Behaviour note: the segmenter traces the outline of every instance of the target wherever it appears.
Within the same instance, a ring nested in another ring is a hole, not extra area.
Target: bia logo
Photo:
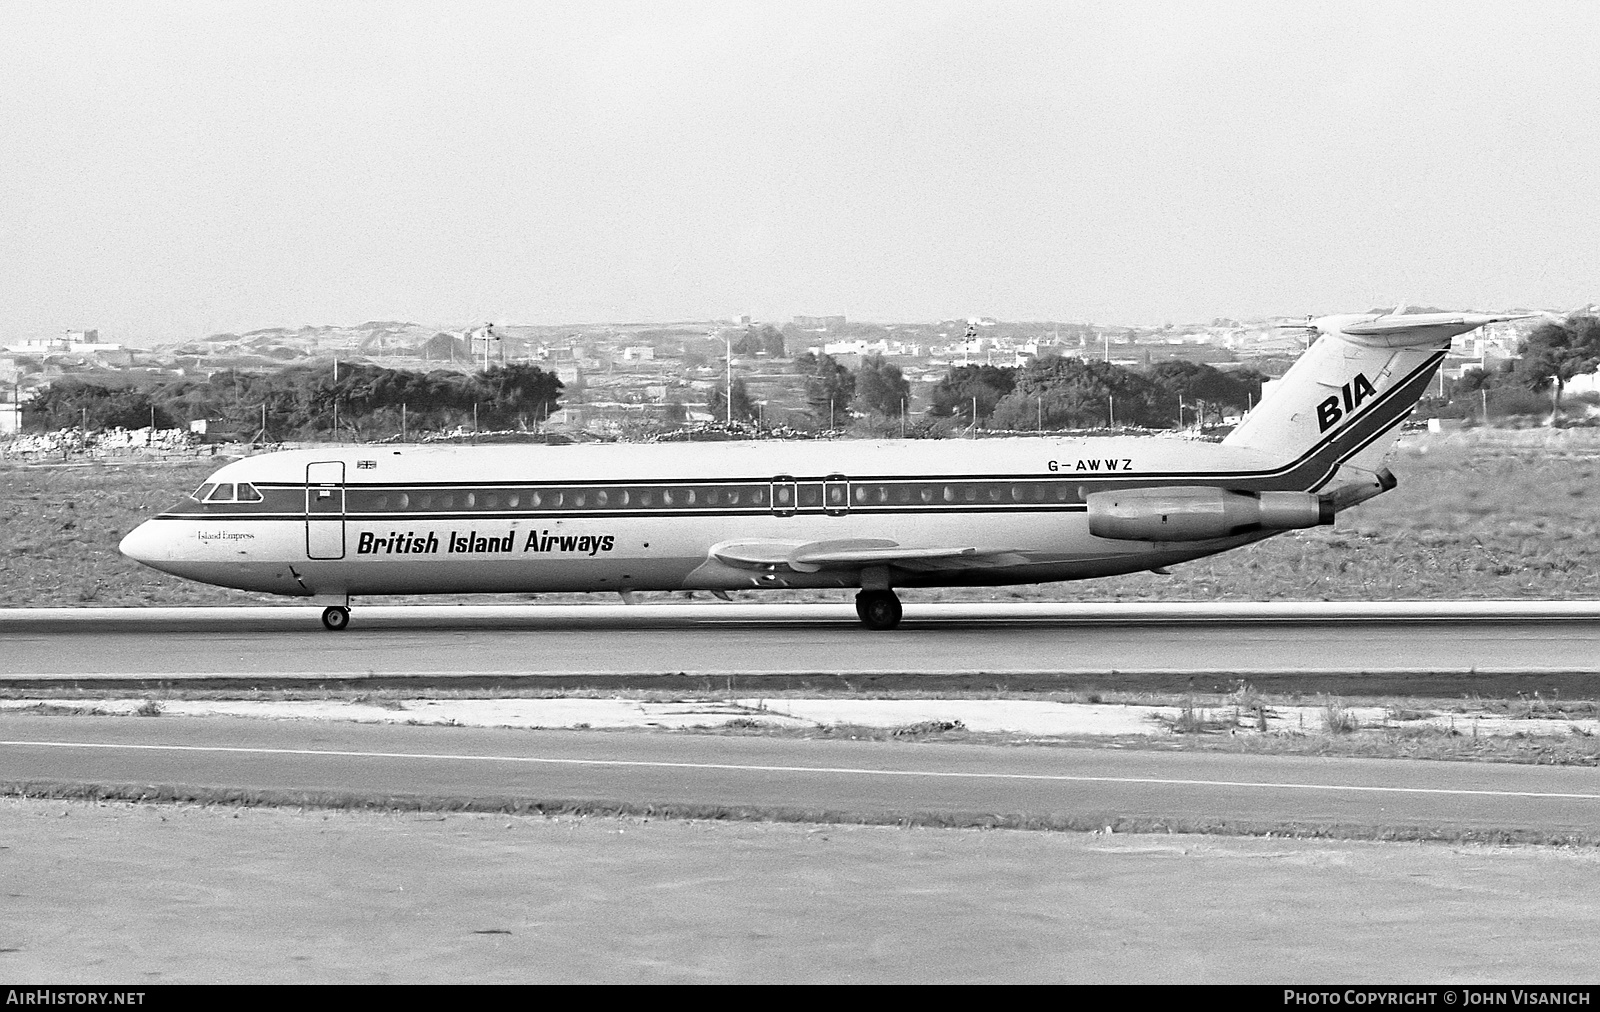
[[[1346,413],[1351,413],[1362,404],[1364,400],[1376,393],[1376,389],[1370,380],[1361,373],[1357,373],[1353,380],[1341,386],[1342,402],[1342,410],[1339,396],[1330,396],[1318,405],[1317,410],[1320,432],[1325,432],[1341,420]]]

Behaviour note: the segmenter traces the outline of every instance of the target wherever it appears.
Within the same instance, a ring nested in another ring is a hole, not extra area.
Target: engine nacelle
[[[1087,494],[1089,528],[1092,535],[1108,539],[1173,542],[1205,540],[1228,537],[1260,530],[1289,530],[1332,524],[1336,513],[1331,498],[1302,492],[1238,492],[1212,487],[1165,487],[1102,492]]]

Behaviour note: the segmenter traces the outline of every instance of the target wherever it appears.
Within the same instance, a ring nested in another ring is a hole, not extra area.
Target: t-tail
[[[1258,451],[1284,462],[1285,486],[1307,492],[1333,492],[1340,509],[1392,487],[1394,479],[1382,467],[1397,438],[1399,427],[1428,389],[1454,338],[1487,324],[1522,318],[1522,314],[1506,315],[1447,313],[1396,315],[1392,313],[1332,316],[1308,321],[1303,328],[1318,335],[1312,345],[1223,444]]]

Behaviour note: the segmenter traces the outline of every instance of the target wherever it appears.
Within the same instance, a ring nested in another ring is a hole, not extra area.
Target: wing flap
[[[885,565],[911,569],[943,569],[1020,564],[1026,560],[1018,552],[1009,549],[984,551],[971,546],[912,548],[884,539],[857,539],[841,541],[796,542],[769,541],[724,543],[713,547],[711,554],[718,561],[741,568],[782,568],[797,572],[816,572],[823,569],[843,569]]]

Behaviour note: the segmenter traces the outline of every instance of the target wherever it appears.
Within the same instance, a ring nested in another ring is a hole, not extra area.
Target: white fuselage
[[[1259,490],[1306,487],[1307,467],[1277,464],[1250,450],[1176,439],[1136,437],[1068,440],[1043,438],[930,441],[764,441],[680,444],[450,447],[386,446],[335,447],[267,454],[227,464],[208,479],[207,486],[249,484],[261,498],[251,502],[183,500],[127,537],[123,553],[174,575],[229,587],[305,597],[413,593],[602,591],[860,586],[865,562],[849,552],[879,552],[898,586],[1001,584],[1076,579],[1134,572],[1205,555],[1258,539],[1262,533],[1178,544],[1102,539],[1089,534],[1084,495],[1111,489],[1216,484]],[[788,551],[843,550],[844,563],[783,562]]]

